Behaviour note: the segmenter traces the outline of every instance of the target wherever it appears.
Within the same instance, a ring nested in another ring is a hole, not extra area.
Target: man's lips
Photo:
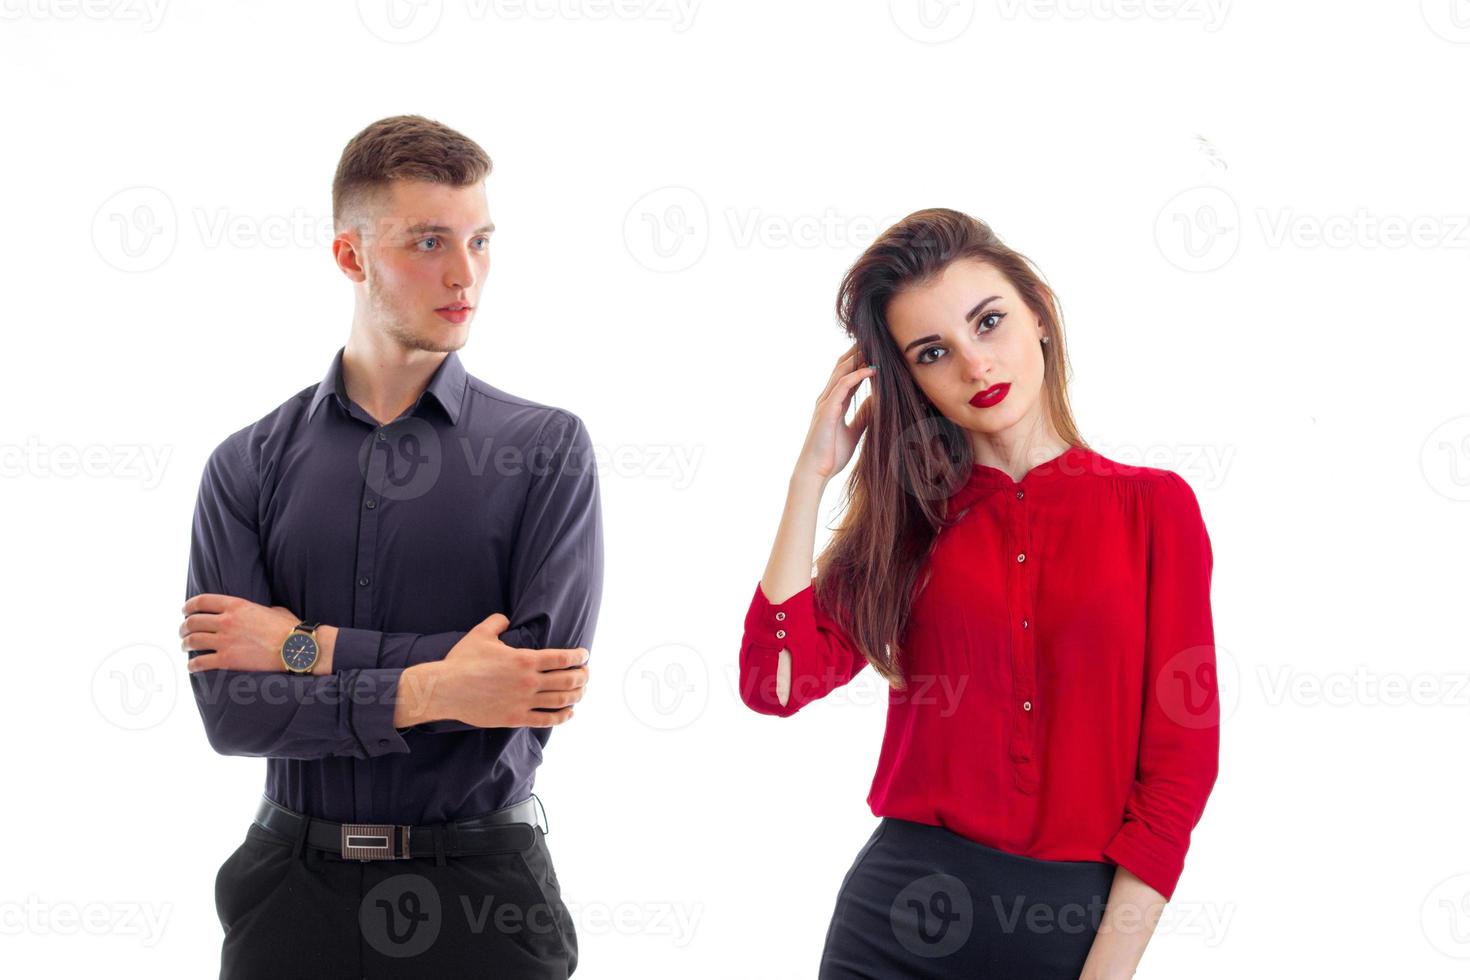
[[[990,407],[1000,402],[1006,395],[1010,387],[1009,383],[1000,383],[974,395],[970,400],[971,405],[979,408]]]
[[[463,304],[452,304],[448,306],[437,308],[435,313],[452,323],[459,324],[464,323],[467,319],[471,310],[470,306]]]

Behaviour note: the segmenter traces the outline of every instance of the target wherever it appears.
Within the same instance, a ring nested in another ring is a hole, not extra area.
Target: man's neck
[[[342,360],[342,380],[348,397],[382,425],[394,420],[412,405],[422,394],[431,378],[448,353],[405,348],[392,340],[376,340],[365,338],[355,331],[345,344]]]

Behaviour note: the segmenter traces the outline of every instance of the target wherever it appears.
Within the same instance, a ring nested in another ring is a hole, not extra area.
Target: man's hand
[[[547,727],[559,725],[572,717],[573,705],[582,699],[588,678],[587,649],[520,649],[506,645],[498,637],[510,624],[506,616],[497,612],[476,625],[444,657],[444,683],[438,684],[435,694],[444,715],[477,727]]]
[[[224,669],[248,671],[286,671],[281,655],[281,645],[300,620],[290,610],[280,606],[267,607],[242,598],[220,594],[202,593],[188,599],[182,609],[185,618],[179,629],[183,651],[210,650],[216,651],[191,658],[187,665],[189,671]]]

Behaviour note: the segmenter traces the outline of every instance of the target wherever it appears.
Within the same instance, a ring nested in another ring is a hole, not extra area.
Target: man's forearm
[[[394,727],[400,729],[442,720],[452,720],[443,706],[442,686],[447,682],[447,669],[443,661],[415,665],[404,669],[399,683],[393,721]]]

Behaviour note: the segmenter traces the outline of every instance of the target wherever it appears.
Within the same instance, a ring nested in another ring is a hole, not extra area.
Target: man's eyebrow
[[[425,233],[442,234],[451,234],[454,230],[448,226],[420,223],[406,229],[406,234],[421,234]],[[473,230],[472,234],[481,234],[493,232],[495,228],[493,223],[489,223]]]
[[[965,316],[966,323],[973,319],[978,315],[991,303],[1001,298],[998,296],[990,296],[979,303]],[[912,348],[921,344],[942,339],[936,333],[917,339],[906,345],[903,350],[905,354]]]

